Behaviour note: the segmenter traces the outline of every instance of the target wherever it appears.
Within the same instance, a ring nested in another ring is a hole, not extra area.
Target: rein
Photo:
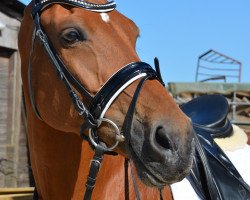
[[[146,80],[151,79],[155,79],[164,85],[161,77],[158,60],[155,59],[156,72],[149,64],[142,62],[133,62],[123,67],[109,78],[109,79],[102,87],[95,96],[91,95],[89,91],[74,77],[60,58],[57,53],[40,24],[40,13],[48,6],[56,3],[65,4],[85,9],[94,12],[109,12],[115,9],[116,5],[113,1],[103,4],[95,4],[79,0],[35,0],[32,12],[35,27],[33,32],[32,41],[32,46],[30,52],[30,56],[28,73],[29,91],[32,108],[39,119],[43,120],[36,106],[34,95],[32,80],[32,64],[34,45],[37,38],[43,47],[55,70],[59,78],[64,84],[79,115],[83,117],[84,123],[82,124],[80,134],[82,138],[87,140],[93,148],[95,152],[94,158],[91,160],[89,173],[86,184],[86,189],[84,199],[86,200],[91,199],[92,192],[94,188],[97,176],[105,153],[110,153],[119,143],[127,140],[130,146],[130,132],[136,103],[143,85]],[[121,92],[138,79],[141,79],[136,89],[123,124],[122,130],[111,120],[104,117],[107,110]],[[114,128],[116,135],[116,142],[111,147],[107,147],[104,143],[99,140],[97,133],[98,128],[102,122],[106,122]],[[75,89],[89,101],[89,106],[86,106],[76,92]],[[135,182],[135,178],[132,177],[138,200],[141,199]],[[84,130],[89,130],[89,134],[88,137],[83,134]]]

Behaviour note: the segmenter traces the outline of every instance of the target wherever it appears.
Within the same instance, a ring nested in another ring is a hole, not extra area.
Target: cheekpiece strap
[[[104,4],[98,4],[92,3],[82,0],[36,0],[33,8],[32,15],[34,17],[36,13],[40,12],[41,11],[48,6],[56,3],[65,4],[73,6],[82,8],[95,12],[109,12],[115,9],[116,7],[116,3],[113,1],[108,2]]]

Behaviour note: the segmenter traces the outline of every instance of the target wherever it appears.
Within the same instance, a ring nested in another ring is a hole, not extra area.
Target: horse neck
[[[32,166],[38,190],[42,192],[42,199],[67,199],[82,200],[84,194],[86,178],[88,176],[89,168],[89,164],[94,154],[88,143],[81,140],[80,136],[72,133],[61,132],[52,128],[34,117],[28,117],[29,125],[28,123],[29,132],[28,136]],[[125,157],[119,155],[115,156],[105,155],[97,180],[92,199],[136,199],[136,197],[130,168],[128,166],[127,172],[124,166]],[[136,177],[136,181],[141,195],[141,199],[159,199],[159,191],[153,188],[147,187]],[[128,187],[126,190],[130,195],[125,195],[125,174],[128,174]],[[166,196],[171,197],[170,191],[167,188],[164,192]]]

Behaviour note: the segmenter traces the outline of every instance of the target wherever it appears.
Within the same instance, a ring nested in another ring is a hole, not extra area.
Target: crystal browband
[[[66,4],[79,7],[95,12],[109,12],[115,9],[116,7],[116,3],[113,1],[108,2],[104,4],[98,4],[92,3],[82,0],[40,0],[42,1],[37,0],[34,5],[32,15],[35,16],[35,14],[41,11],[49,5],[57,3]]]

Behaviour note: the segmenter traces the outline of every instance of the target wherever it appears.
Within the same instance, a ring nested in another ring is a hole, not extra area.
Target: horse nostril
[[[165,149],[172,149],[169,138],[167,137],[166,132],[163,127],[159,126],[159,128],[158,126],[156,130],[155,137],[156,143]]]

